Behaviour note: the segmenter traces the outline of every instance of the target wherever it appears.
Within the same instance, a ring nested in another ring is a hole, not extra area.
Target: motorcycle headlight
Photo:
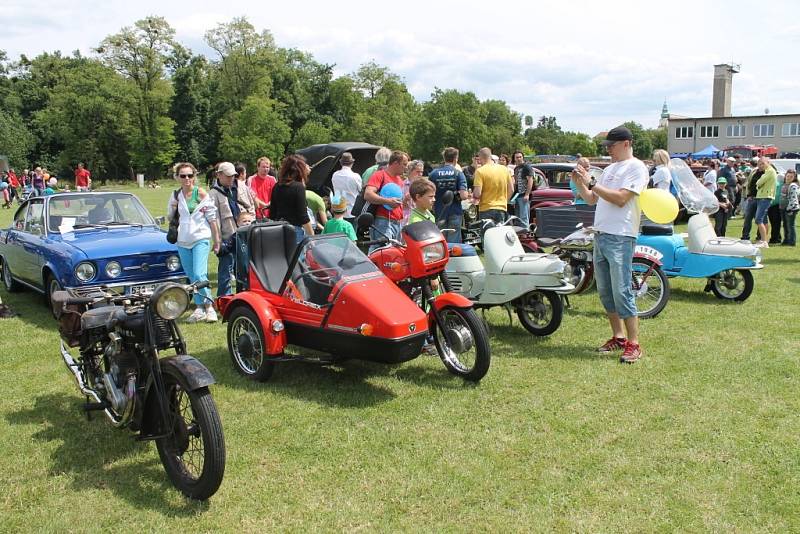
[[[110,278],[115,278],[121,275],[122,269],[120,263],[116,261],[111,261],[106,264],[105,271],[106,275]]]
[[[151,305],[159,317],[166,320],[174,320],[181,316],[187,309],[190,301],[189,294],[183,287],[176,284],[164,284],[156,289],[151,297]]]
[[[177,271],[180,267],[180,258],[176,255],[170,255],[166,260],[166,268],[170,271]]]
[[[87,282],[93,279],[96,274],[96,270],[93,264],[89,262],[83,262],[78,264],[75,268],[75,274],[78,279],[82,282]]]
[[[426,264],[433,263],[442,259],[445,257],[446,249],[446,245],[440,242],[438,243],[434,243],[427,245],[422,248],[423,258],[423,262]]]

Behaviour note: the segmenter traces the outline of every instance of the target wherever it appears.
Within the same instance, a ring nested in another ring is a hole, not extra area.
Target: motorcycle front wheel
[[[207,500],[218,490],[224,475],[226,454],[221,422],[215,404],[207,387],[200,388],[192,391],[188,390],[185,379],[177,374],[165,372],[163,376],[166,394],[166,405],[169,411],[168,419],[172,421],[171,432],[165,437],[155,440],[161,461],[173,485],[189,498],[197,500]]]
[[[490,364],[490,349],[488,341],[488,334],[481,321],[473,309],[465,309],[448,306],[441,309],[438,314],[441,321],[434,330],[434,341],[439,355],[448,371],[469,381],[479,381],[487,374]]]
[[[646,319],[656,317],[664,308],[668,301],[670,293],[670,286],[666,275],[658,265],[646,260],[633,258],[631,288],[634,295],[639,318]]]
[[[543,336],[550,335],[558,329],[562,321],[563,315],[563,302],[559,295],[551,291],[540,291],[536,290],[526,293],[515,302],[517,315],[524,328],[530,333],[537,336]]]
[[[754,281],[752,273],[748,270],[724,270],[711,279],[712,283],[711,288],[717,298],[736,301],[744,301],[749,297],[754,288]]]

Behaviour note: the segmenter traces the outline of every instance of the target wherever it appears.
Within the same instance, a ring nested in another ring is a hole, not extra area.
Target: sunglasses
[[[191,173],[187,174],[179,174],[178,176],[183,179],[188,178],[192,178],[194,177],[194,173]]]

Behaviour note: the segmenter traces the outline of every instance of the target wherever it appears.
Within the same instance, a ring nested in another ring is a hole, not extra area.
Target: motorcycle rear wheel
[[[543,336],[550,335],[558,329],[562,321],[563,315],[563,302],[559,295],[551,291],[543,291],[536,290],[526,293],[515,302],[517,315],[524,328],[530,333],[537,336]]]
[[[666,275],[660,267],[645,259],[633,258],[631,288],[634,294],[639,319],[646,319],[656,317],[665,307],[670,297],[670,285]]]
[[[449,372],[470,381],[479,381],[487,374],[490,364],[490,349],[488,341],[488,334],[481,320],[473,309],[466,309],[447,306],[438,311],[443,324],[437,324],[434,330],[434,342],[441,360]]]
[[[196,500],[207,500],[218,490],[224,475],[226,454],[221,422],[215,404],[207,387],[190,391],[184,378],[176,373],[165,372],[163,376],[167,397],[166,401],[170,411],[169,417],[173,422],[172,432],[169,436],[155,440],[161,461],[173,485],[187,497]]]

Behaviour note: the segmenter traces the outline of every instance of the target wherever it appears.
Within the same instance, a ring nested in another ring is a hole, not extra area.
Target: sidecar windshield
[[[287,289],[291,297],[319,306],[326,305],[333,289],[339,281],[366,274],[379,273],[378,268],[345,236],[330,235],[332,236],[320,236],[306,240],[301,247]]]

